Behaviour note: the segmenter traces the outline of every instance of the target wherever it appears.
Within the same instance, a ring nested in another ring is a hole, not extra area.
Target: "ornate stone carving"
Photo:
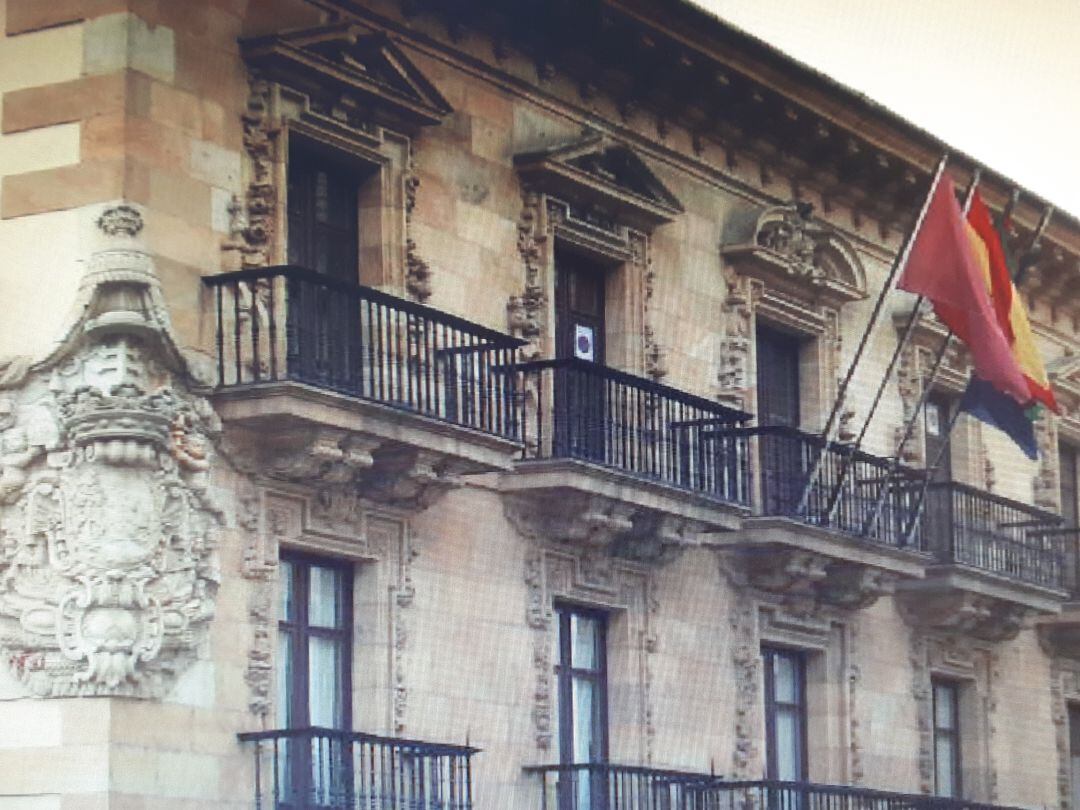
[[[537,749],[550,751],[553,734],[553,664],[550,653],[555,647],[554,599],[569,599],[604,609],[626,611],[630,627],[629,642],[640,663],[634,670],[641,673],[641,680],[632,687],[637,693],[635,703],[640,709],[640,758],[645,765],[652,761],[655,731],[651,688],[653,655],[658,651],[660,642],[655,632],[656,616],[659,606],[653,594],[654,584],[648,570],[627,562],[607,559],[598,571],[595,565],[597,559],[586,550],[555,548],[537,544],[525,558],[524,580],[527,586],[526,623],[533,632],[532,661],[536,677],[532,712]]]
[[[230,220],[230,235],[221,248],[237,255],[239,266],[243,268],[265,267],[271,263],[274,247],[277,213],[277,190],[274,177],[277,139],[280,128],[273,115],[274,89],[271,83],[260,76],[253,74],[250,79],[247,107],[241,117],[243,128],[243,142],[247,157],[247,187],[243,200],[234,198],[229,208]]]
[[[660,382],[668,373],[664,349],[657,338],[655,329],[652,322],[653,314],[653,298],[655,290],[656,274],[653,268],[648,238],[643,234],[634,232],[630,235],[636,263],[641,266],[644,285],[644,327],[643,332],[645,376]]]
[[[542,244],[545,238],[542,220],[543,214],[541,194],[525,186],[523,190],[523,208],[519,219],[517,245],[525,270],[525,284],[521,296],[512,296],[507,304],[508,328],[511,334],[528,342],[520,350],[522,359],[528,361],[542,357],[543,313],[547,302],[546,287],[542,261]]]
[[[1055,512],[1060,509],[1060,481],[1057,420],[1047,413],[1043,413],[1034,423],[1034,429],[1039,455],[1037,472],[1033,480],[1033,497],[1035,505]]]
[[[758,608],[752,599],[741,599],[730,613],[729,620],[732,633],[731,655],[735,680],[734,741],[732,759],[732,777],[736,780],[753,779],[760,764],[758,742],[762,737],[759,729],[759,694],[761,658],[757,619]]]
[[[739,409],[745,409],[749,404],[748,400],[752,376],[751,371],[753,334],[752,307],[753,285],[751,280],[732,274],[726,274],[727,296],[722,306],[722,320],[717,363],[717,399],[723,404]]]
[[[814,219],[812,205],[797,201],[788,204],[735,212],[726,223],[721,254],[742,273],[759,278],[779,288],[800,290],[816,302],[835,308],[848,301],[858,300],[866,296],[866,277],[862,263],[852,245],[832,228]]]
[[[761,593],[784,597],[787,604],[805,603],[812,612],[823,607],[857,611],[870,606],[882,596],[893,592],[896,580],[895,575],[874,567],[836,559],[805,550],[772,546],[765,546],[728,551],[720,556],[722,571],[737,588],[754,588]]]
[[[131,206],[122,204],[105,210],[98,219],[96,224],[101,231],[108,236],[125,236],[133,238],[139,234],[143,227],[143,220],[140,212]]]
[[[862,674],[859,662],[859,626],[857,621],[852,621],[847,625],[846,648],[847,670],[847,692],[848,704],[847,709],[849,724],[849,760],[851,784],[855,786],[861,785],[865,776],[863,761],[863,741],[861,731],[862,710],[859,701]]]
[[[422,303],[427,301],[432,294],[432,269],[420,254],[415,240],[412,236],[412,223],[417,194],[420,184],[420,179],[416,172],[412,141],[408,145],[408,166],[404,177],[405,203],[406,254],[405,271],[405,283],[406,291],[411,298]]]
[[[969,591],[953,588],[933,592],[917,589],[905,590],[898,593],[898,604],[904,617],[913,627],[926,628],[952,633],[994,643],[1010,640],[1016,637],[1025,620],[1034,611],[1026,605],[994,598]]]
[[[549,498],[525,491],[504,496],[504,512],[519,532],[533,539],[559,542],[584,549],[586,563],[599,570],[610,565],[612,556],[644,563],[661,563],[669,561],[679,550],[696,543],[697,534],[703,528],[694,521],[637,507],[633,503],[578,491],[555,491]]]
[[[31,692],[41,696],[106,695],[161,697],[196,652],[213,614],[217,586],[216,531],[222,517],[209,491],[210,436],[220,430],[209,404],[187,392],[188,376],[170,335],[157,283],[145,254],[125,250],[96,253],[81,289],[79,315],[56,352],[32,367],[7,398],[0,491],[0,642],[13,671]],[[103,230],[131,236],[138,215],[112,209],[101,216]]]

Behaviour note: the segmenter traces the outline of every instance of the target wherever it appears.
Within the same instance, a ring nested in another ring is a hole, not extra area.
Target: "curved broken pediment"
[[[762,207],[733,214],[726,224],[721,253],[742,274],[759,278],[775,285],[789,287],[795,293],[813,290],[814,296],[833,306],[866,297],[866,275],[862,263],[852,245],[832,228],[814,219],[812,215],[813,207],[808,203],[795,202],[784,205]]]
[[[657,225],[671,221],[685,210],[677,199],[629,146],[615,142],[598,132],[591,132],[572,141],[516,155],[514,161],[519,174],[538,190],[552,194],[573,205],[587,209],[597,216],[649,231]]]

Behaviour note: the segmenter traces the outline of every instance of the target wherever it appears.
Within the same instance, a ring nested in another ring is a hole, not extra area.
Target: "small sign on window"
[[[575,324],[574,351],[574,356],[579,359],[592,361],[595,359],[594,334],[593,328],[582,324]]]

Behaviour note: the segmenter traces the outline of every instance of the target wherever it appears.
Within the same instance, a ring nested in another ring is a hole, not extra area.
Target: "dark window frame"
[[[807,696],[806,692],[807,680],[807,653],[801,650],[779,646],[763,645],[761,649],[764,673],[764,701],[766,744],[766,779],[778,779],[776,721],[778,707],[795,709],[798,718],[800,755],[799,757],[800,781],[807,781],[809,777]],[[798,702],[794,704],[777,702],[774,669],[774,659],[779,656],[788,657],[796,663],[795,670],[798,681],[796,692]]]
[[[755,371],[757,379],[756,411],[759,425],[800,428],[804,416],[802,399],[803,369],[803,353],[811,337],[791,332],[767,322],[758,322],[755,327]],[[784,369],[781,364],[768,363],[775,373],[763,374],[767,359],[766,355],[775,359],[793,360],[789,368]],[[777,395],[783,395],[787,399],[777,407]],[[767,389],[773,396],[766,394]]]
[[[294,565],[293,591],[292,596],[297,621],[286,621],[284,616],[279,617],[278,632],[289,634],[294,652],[294,680],[290,684],[289,705],[290,727],[301,728],[310,726],[310,665],[308,640],[311,636],[342,641],[341,670],[338,674],[342,698],[341,729],[351,728],[352,716],[353,599],[354,566],[347,561],[305,553],[282,550],[280,559]],[[341,628],[310,627],[309,619],[310,571],[315,566],[337,570],[341,575],[341,590],[338,595],[342,602]]]
[[[600,742],[599,763],[607,763],[609,754],[608,747],[608,676],[607,645],[609,614],[602,610],[586,607],[571,603],[559,602],[554,606],[557,622],[557,636],[559,653],[555,668],[558,703],[559,735],[559,758],[561,764],[588,764],[573,762],[573,710],[572,685],[575,678],[584,678],[597,685]],[[573,667],[571,644],[570,621],[574,614],[597,622],[596,657],[598,666],[593,669]]]
[[[1070,442],[1059,440],[1058,444],[1059,478],[1060,513],[1066,520],[1066,525],[1073,527],[1080,525],[1080,492],[1078,492],[1078,478],[1080,478],[1080,448]]]
[[[960,726],[960,707],[962,683],[955,680],[935,676],[931,678],[931,704],[933,737],[934,789],[935,795],[942,796],[938,768],[938,740],[947,737],[953,741],[951,765],[955,780],[951,797],[959,798],[963,796],[961,724]],[[938,689],[948,689],[952,696],[951,728],[938,727]]]

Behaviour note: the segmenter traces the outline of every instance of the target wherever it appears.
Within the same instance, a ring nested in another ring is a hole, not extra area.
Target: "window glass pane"
[[[797,666],[799,662],[797,656],[787,653],[774,653],[773,660],[775,700],[780,703],[795,704],[799,703]]]
[[[295,621],[295,606],[293,602],[295,587],[295,569],[293,563],[282,559],[279,565],[279,592],[280,596],[279,615],[284,621]]]
[[[955,691],[953,686],[948,684],[935,684],[934,690],[935,727],[941,729],[953,729]]]
[[[796,711],[789,709],[779,709],[776,716],[776,746],[777,779],[789,781],[798,781],[802,779],[801,758],[801,736],[800,719]]]
[[[597,654],[597,623],[595,619],[572,613],[570,620],[571,626],[571,643],[572,649],[571,662],[573,667],[581,669],[594,669],[598,667]]]
[[[290,634],[278,631],[277,694],[277,715],[279,728],[290,728],[293,722],[291,707],[291,686],[294,676],[294,650]]]
[[[342,721],[342,693],[340,651],[339,644],[335,640],[316,637],[309,637],[309,721],[312,726],[339,727]]]
[[[597,711],[595,685],[586,679],[575,678],[572,683],[573,721],[573,746],[574,762],[581,763],[600,761],[601,753],[598,749],[597,728]]]
[[[341,626],[341,605],[342,575],[338,569],[320,566],[311,566],[310,571],[309,600],[309,625],[315,627],[337,628]]]
[[[936,790],[937,796],[956,797],[957,776],[954,771],[955,741],[950,735],[938,735],[935,739],[935,758]]]

